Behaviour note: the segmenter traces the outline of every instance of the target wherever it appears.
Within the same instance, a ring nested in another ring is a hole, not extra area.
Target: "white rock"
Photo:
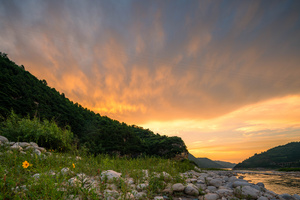
[[[176,192],[182,192],[185,188],[183,184],[181,183],[177,183],[172,186],[172,190]]]
[[[36,149],[32,146],[27,146],[25,149],[26,151],[32,149]]]
[[[219,197],[219,195],[214,193],[209,193],[204,196],[204,200],[217,200]]]
[[[197,188],[193,184],[189,184],[185,187],[184,192],[185,194],[193,196],[198,196],[199,194],[199,192]]]
[[[156,196],[155,195],[154,200],[164,200],[164,197],[162,196]]]
[[[136,199],[135,198],[133,194],[129,192],[127,192],[126,197],[125,199],[132,200]]]
[[[197,179],[195,178],[193,178],[189,180],[191,181],[189,182],[193,183],[197,182]]]
[[[41,151],[37,150],[39,149],[34,149],[34,153],[38,155],[39,157],[41,155]]]
[[[76,178],[78,177],[72,177],[74,178],[70,178],[68,181],[71,186],[81,186],[81,181]]]
[[[260,187],[265,188],[265,187],[264,183],[260,182],[259,182],[255,185],[258,185]]]
[[[78,156],[77,155],[75,159],[77,160],[81,160],[82,158]]]
[[[126,178],[126,183],[130,184],[130,185],[135,183],[133,178]]]
[[[262,196],[257,199],[258,200],[270,200],[266,197]]]
[[[272,196],[273,197],[277,196],[277,194],[275,192],[268,190],[265,192],[265,196],[267,194]]]
[[[213,179],[209,182],[211,186],[220,187],[222,184],[222,180],[218,179]]]
[[[229,178],[228,181],[230,182],[234,182],[238,180],[235,176],[233,176]]]
[[[239,180],[234,182],[233,183],[233,187],[235,188],[241,186],[250,186],[251,184],[245,181]]]
[[[3,136],[0,136],[0,139],[1,143],[8,143],[9,142],[7,138]]]
[[[40,178],[40,174],[38,173],[34,174],[33,176],[36,180]]]
[[[293,197],[289,194],[284,193],[284,194],[279,195],[279,197],[281,197],[286,200],[293,200]]]
[[[63,175],[70,171],[69,168],[63,168],[62,167],[61,172]]]
[[[162,172],[161,175],[162,176],[164,177],[164,180],[168,180],[172,179],[171,175],[166,172]]]
[[[106,189],[105,191],[104,189],[104,196],[107,197],[112,197],[117,198],[119,195],[118,191],[114,190],[110,190]]]
[[[42,147],[35,147],[35,149],[37,149],[42,152],[46,152],[46,149]]]
[[[200,189],[203,190],[203,191],[207,189],[207,188],[206,184],[200,184],[196,183],[195,186]]]
[[[227,196],[225,197],[233,195],[233,190],[227,189],[220,189],[215,192],[221,196]]]
[[[136,186],[137,190],[141,191],[142,190],[146,189],[148,186],[148,184],[144,183],[140,184],[139,184]]]
[[[249,186],[240,186],[236,188],[235,188],[234,192],[236,196],[240,197],[249,196],[253,198],[257,199],[260,194],[260,192],[254,188],[253,188]]]
[[[38,145],[34,142],[30,142],[29,144],[34,147],[38,147]]]
[[[20,144],[16,143],[14,145],[9,148],[13,150],[17,150],[20,151],[24,149],[20,146],[18,145]]]
[[[147,194],[144,192],[139,192],[135,194],[134,193],[135,198],[141,200],[146,198]]]
[[[218,190],[217,189],[215,186],[207,186],[207,188],[210,192],[214,192]]]
[[[30,146],[30,144],[26,142],[20,142],[18,143],[19,145],[20,146],[23,148],[27,148],[25,147]]]
[[[108,181],[111,181],[115,179],[119,179],[121,177],[121,173],[116,172],[112,170],[108,170],[101,173],[101,180],[104,180],[106,177]]]

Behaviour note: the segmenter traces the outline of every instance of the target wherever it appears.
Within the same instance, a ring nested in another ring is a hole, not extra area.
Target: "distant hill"
[[[224,167],[222,168],[232,168],[237,164],[234,163],[222,161],[218,161],[214,160],[214,162],[222,166]]]
[[[217,161],[217,162],[211,160],[207,158],[197,158],[195,157],[191,154],[189,154],[188,157],[188,159],[194,162],[198,165],[199,168],[232,168],[232,164],[233,166],[236,164],[221,161]]]
[[[241,163],[237,164],[234,168],[234,169],[255,168],[272,168],[293,167],[300,167],[300,142],[292,142],[285,145],[275,147],[268,150],[259,154],[255,154],[255,155],[245,160]]]
[[[106,116],[102,116],[66,98],[64,94],[59,92],[54,88],[47,86],[46,80],[39,80],[27,71],[23,65],[19,66],[9,59],[5,53],[0,52],[0,116],[0,120],[5,120],[10,114],[12,110],[21,117],[29,116],[31,118],[36,117],[42,120],[45,119],[49,120],[53,119],[60,127],[71,126],[71,131],[75,134],[74,143],[84,146],[93,154],[99,154],[101,153],[119,155],[146,155],[166,157],[168,158],[187,154],[187,149],[182,139],[178,137],[170,137],[154,134],[151,130],[133,125],[130,126],[123,122],[121,123]],[[13,141],[17,141],[17,138],[8,138]]]

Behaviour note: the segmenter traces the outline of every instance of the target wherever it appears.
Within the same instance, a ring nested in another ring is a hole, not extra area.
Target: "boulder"
[[[204,196],[204,200],[217,200],[219,197],[219,195],[214,193],[209,193]]]
[[[26,142],[20,142],[18,143],[19,145],[20,146],[23,148],[27,148],[25,147],[30,146],[30,144]]]
[[[211,192],[216,192],[217,190],[218,189],[214,186],[207,186],[207,189]]]
[[[228,196],[232,196],[233,194],[233,190],[227,189],[220,189],[216,191],[217,194],[221,196],[227,197]]]
[[[24,149],[20,146],[18,145],[20,144],[16,143],[14,145],[9,148],[13,150],[17,150],[20,151]]]
[[[193,196],[198,196],[199,194],[199,192],[197,188],[193,184],[189,184],[185,187],[184,192],[185,194]]]
[[[180,192],[184,191],[185,188],[183,184],[181,183],[177,183],[172,186],[172,190],[176,192]]]
[[[241,186],[250,186],[251,184],[246,181],[243,181],[239,180],[234,182],[233,183],[233,187],[235,188]]]
[[[260,182],[259,182],[255,185],[258,185],[260,187],[265,188],[265,187],[264,183]]]
[[[9,142],[7,138],[3,136],[0,136],[0,139],[1,143],[8,143]]]
[[[44,152],[42,153],[46,152],[46,149],[42,147],[35,147],[35,149],[37,149],[42,152]]]
[[[121,177],[121,173],[116,172],[112,170],[109,170],[105,171],[101,173],[101,180],[103,180],[107,178],[108,181],[113,181],[115,179],[119,179]]]
[[[259,191],[256,189],[249,186],[239,186],[235,188],[234,192],[237,197],[242,198],[250,198],[248,197],[255,199],[257,199],[260,195],[260,191]]]
[[[34,147],[38,147],[38,145],[34,142],[30,142],[29,144]]]
[[[284,193],[284,194],[279,195],[279,197],[281,197],[286,200],[294,200],[294,198],[289,194]]]
[[[258,200],[269,200],[267,197],[263,196],[262,196],[257,199]]]
[[[222,180],[218,179],[213,179],[208,183],[212,186],[214,186],[218,188],[219,187],[222,185]]]
[[[233,176],[229,178],[228,181],[233,183],[234,182],[238,180],[235,176]]]
[[[39,157],[41,155],[41,151],[37,150],[39,149],[34,149],[34,153],[38,155]]]

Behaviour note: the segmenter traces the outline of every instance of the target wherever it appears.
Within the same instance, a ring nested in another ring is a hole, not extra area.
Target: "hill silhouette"
[[[285,145],[275,147],[268,150],[259,154],[255,154],[255,155],[245,160],[241,163],[237,164],[234,168],[235,169],[252,168],[272,168],[293,167],[300,167],[300,142],[292,142]]]
[[[188,159],[196,163],[198,167],[203,168],[231,168],[235,166],[235,165],[236,164],[227,162],[221,161],[213,161],[207,158],[197,158],[193,156],[193,155],[189,153],[188,155]]]
[[[23,65],[19,66],[9,59],[6,54],[0,52],[0,114],[3,120],[8,117],[12,110],[17,114],[22,117],[28,116],[32,118],[36,117],[42,120],[54,120],[61,127],[70,126],[75,137],[73,142],[79,145],[87,147],[90,153],[97,154],[104,153],[120,155],[130,155],[134,156],[141,155],[148,155],[159,156],[168,158],[187,154],[187,149],[182,139],[178,137],[170,137],[158,134],[154,134],[151,130],[142,128],[135,125],[127,125],[126,123],[111,119],[106,116],[102,116],[68,99],[64,94],[59,92],[54,88],[48,86],[46,80],[39,80],[27,71]]]

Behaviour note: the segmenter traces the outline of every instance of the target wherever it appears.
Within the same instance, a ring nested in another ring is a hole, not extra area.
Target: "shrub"
[[[46,120],[42,121],[36,118],[30,119],[29,117],[25,118],[20,118],[12,111],[10,115],[1,125],[0,131],[0,135],[7,137],[10,141],[31,142],[36,142],[40,146],[51,149],[62,151],[66,151],[71,149],[71,145],[73,136],[73,134],[70,130],[70,126],[67,126],[63,129],[57,126],[57,125],[53,120],[51,121]]]

